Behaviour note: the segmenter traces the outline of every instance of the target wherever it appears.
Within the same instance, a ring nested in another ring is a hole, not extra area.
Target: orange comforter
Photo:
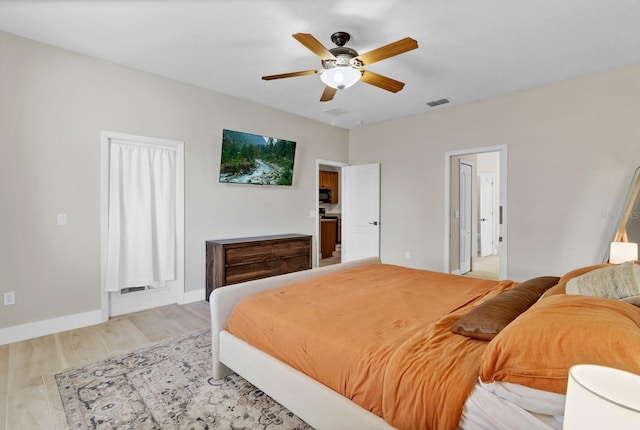
[[[480,355],[486,342],[475,341],[450,333],[450,327],[471,306],[513,286],[511,281],[489,281],[383,264],[375,264],[308,280],[256,294],[238,303],[228,322],[228,329],[232,334],[306,374],[383,418],[396,428],[456,428],[464,403],[478,376]]]

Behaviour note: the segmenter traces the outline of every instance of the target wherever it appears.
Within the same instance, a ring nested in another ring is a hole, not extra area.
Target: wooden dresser
[[[209,296],[213,289],[223,286],[302,270],[311,269],[312,251],[311,243],[312,236],[299,234],[285,234],[278,235],[206,241],[206,300],[209,300]]]

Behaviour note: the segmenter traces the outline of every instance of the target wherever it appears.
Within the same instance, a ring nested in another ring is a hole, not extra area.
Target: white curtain
[[[106,291],[118,291],[124,288],[149,285],[156,286],[163,281],[170,281],[176,279],[176,206],[175,183],[176,153],[175,149],[112,140],[110,144],[107,255],[105,287]]]

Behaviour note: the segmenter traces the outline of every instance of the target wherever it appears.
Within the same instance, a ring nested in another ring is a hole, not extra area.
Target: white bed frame
[[[380,430],[392,430],[393,428],[378,416],[364,409],[350,400],[291,367],[235,337],[227,331],[227,321],[236,303],[252,294],[291,283],[356,267],[380,262],[379,258],[373,258],[329,266],[217,288],[210,294],[210,301],[212,332],[212,367],[214,379],[220,379],[234,372],[240,375],[318,430],[359,430],[363,429]]]

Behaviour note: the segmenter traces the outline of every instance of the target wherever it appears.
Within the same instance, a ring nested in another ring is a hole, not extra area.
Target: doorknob
[[[380,224],[376,221],[373,222],[368,223],[375,226],[379,225]]]
[[[487,219],[483,218],[481,218],[481,221],[487,221]]]

